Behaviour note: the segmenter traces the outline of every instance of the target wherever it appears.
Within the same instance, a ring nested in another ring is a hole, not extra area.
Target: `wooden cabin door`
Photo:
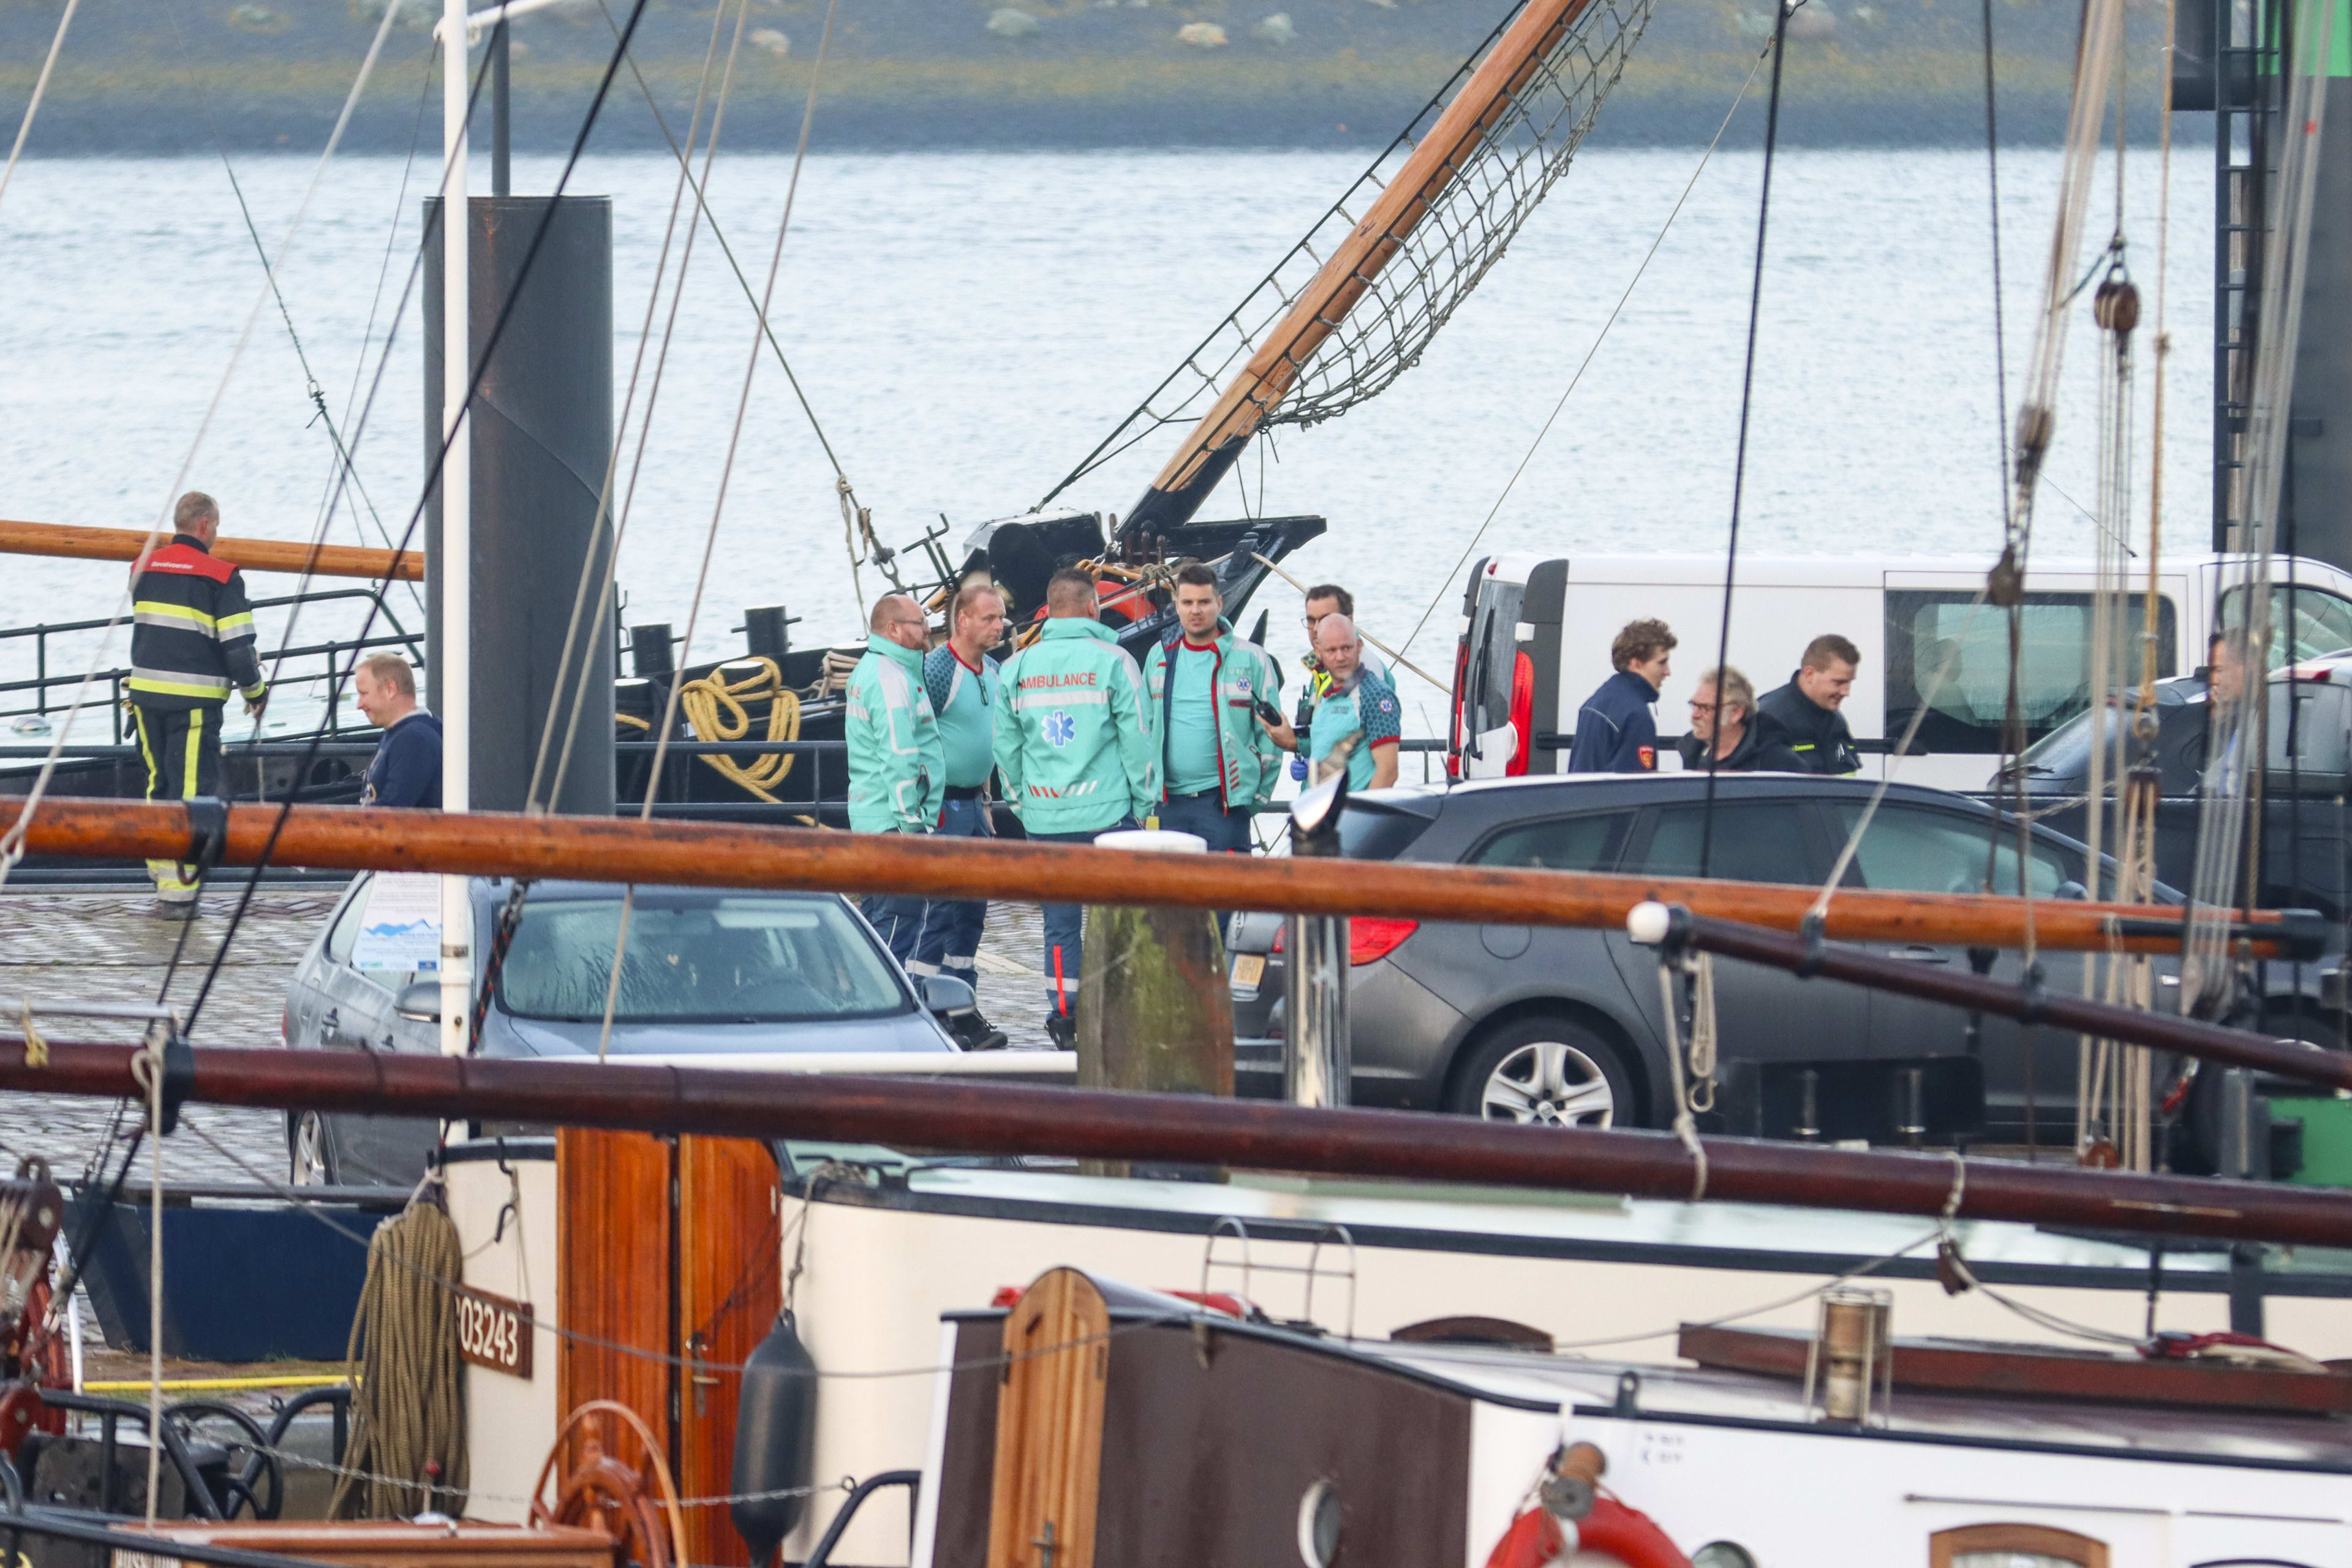
[[[1073,1268],[1055,1268],[1034,1282],[1005,1319],[1002,1352],[1008,1359],[999,1395],[987,1568],[1093,1568],[1108,1355],[1107,1304],[1089,1279]]]
[[[567,1414],[592,1399],[613,1400],[635,1411],[656,1434],[681,1497],[709,1497],[730,1493],[740,1373],[723,1369],[741,1364],[774,1323],[780,1302],[776,1168],[766,1146],[751,1141],[650,1135],[567,1128],[558,1131],[559,1321],[565,1330],[559,1358],[559,1407]],[[724,1507],[684,1510],[689,1561],[719,1568],[747,1568],[750,1557]],[[593,1435],[633,1468],[644,1460],[634,1439],[605,1424]],[[562,1468],[580,1462],[576,1437]]]

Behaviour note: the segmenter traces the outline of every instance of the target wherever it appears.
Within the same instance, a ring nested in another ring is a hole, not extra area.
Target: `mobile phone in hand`
[[[1264,722],[1271,726],[1281,726],[1285,721],[1283,716],[1278,709],[1266,700],[1260,699],[1255,703],[1255,710]]]

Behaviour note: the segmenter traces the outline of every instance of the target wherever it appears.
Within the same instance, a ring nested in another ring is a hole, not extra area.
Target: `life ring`
[[[1562,1521],[1538,1503],[1519,1513],[1488,1558],[1486,1568],[1545,1568],[1553,1563],[1566,1563],[1580,1551],[1613,1556],[1627,1568],[1692,1568],[1688,1560],[1648,1515],[1604,1494],[1594,1499],[1590,1514],[1579,1521]]]

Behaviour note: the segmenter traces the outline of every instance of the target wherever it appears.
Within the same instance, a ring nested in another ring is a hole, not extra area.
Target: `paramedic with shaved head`
[[[870,616],[867,647],[846,683],[845,728],[849,772],[848,811],[852,831],[929,835],[938,827],[946,788],[945,753],[922,668],[929,631],[927,618],[913,597],[895,593],[877,601]],[[916,959],[927,900],[913,895],[866,897],[860,908],[902,965]]]

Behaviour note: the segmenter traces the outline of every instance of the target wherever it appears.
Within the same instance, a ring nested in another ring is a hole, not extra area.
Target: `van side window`
[[[1587,815],[1525,825],[1508,829],[1489,840],[1470,858],[1470,864],[1492,867],[1603,872],[1613,866],[1632,814],[1628,812]]]
[[[1930,753],[2000,753],[2010,685],[2008,614],[1990,605],[1978,606],[1972,593],[1948,590],[1890,590],[1885,595],[1886,660],[1885,733],[1901,736],[1924,705],[1916,743]],[[2028,593],[2020,612],[2019,705],[2028,745],[2088,708],[2090,693],[2092,599],[2088,594]],[[2158,677],[2176,674],[2177,611],[2170,599],[2158,600]],[[2136,595],[2128,600],[2117,645],[2136,650],[2144,623],[2145,600]],[[2137,676],[2135,660],[2128,677],[2119,670],[2113,678],[2118,686]]]
[[[2352,602],[2332,592],[2305,584],[2272,584],[2272,621],[2269,668],[2352,649]],[[2245,621],[2245,587],[2227,589],[2221,599],[2219,626],[2242,626]]]
[[[1706,838],[1707,875],[1711,878],[1798,885],[1817,884],[1826,877],[1827,868],[1817,864],[1810,844],[1806,805],[1782,802],[1717,803],[1710,831],[1705,823],[1706,807],[1700,804],[1655,808],[1645,846],[1627,869],[1664,878],[1697,878],[1703,837]]]

